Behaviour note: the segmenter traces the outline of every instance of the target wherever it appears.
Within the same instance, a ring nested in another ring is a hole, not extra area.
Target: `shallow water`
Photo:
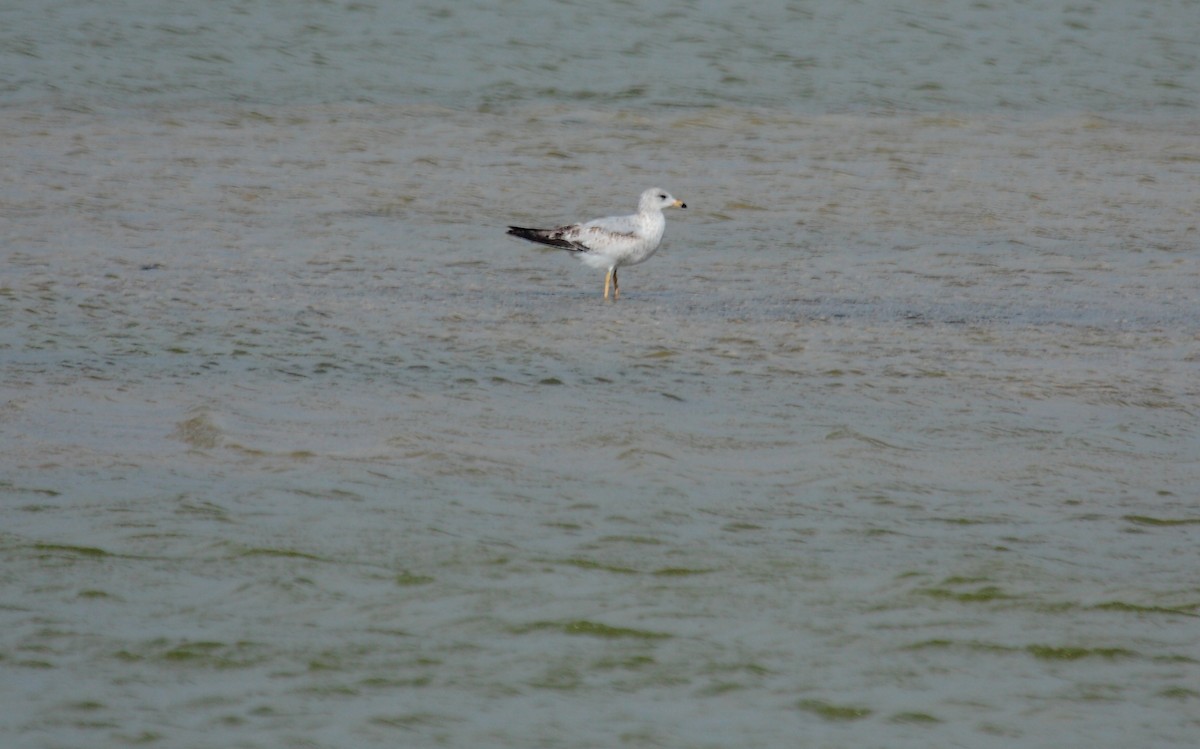
[[[1200,486],[1196,197],[1200,192],[1193,43],[1177,21],[1187,3],[1134,12],[1103,3],[1080,6],[898,3],[879,15],[807,5],[638,4],[672,30],[662,47],[644,23],[620,46],[575,23],[593,8],[559,3],[412,8],[311,3],[279,16],[273,3],[144,8],[129,2],[104,15],[83,4],[15,11],[4,54],[34,66],[5,93],[0,113],[4,272],[0,282],[0,544],[5,568],[0,663],[0,736],[5,746],[976,746],[1191,746],[1200,727],[1196,486]],[[670,213],[664,250],[623,274],[620,303],[601,300],[602,276],[562,254],[504,238],[503,226],[625,212],[648,184],[662,184],[690,206]],[[945,45],[971,58],[985,16],[997,70],[1019,70],[1042,47],[1055,53],[1016,81],[933,55]],[[671,62],[691,72],[642,85],[638,70]],[[1110,57],[1097,54],[1122,23],[1130,41]],[[382,72],[400,61],[422,71],[401,79]],[[536,22],[566,35],[526,40]],[[801,61],[776,56],[802,37]]]

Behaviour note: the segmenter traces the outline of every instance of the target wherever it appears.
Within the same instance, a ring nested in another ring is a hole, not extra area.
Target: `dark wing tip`
[[[576,251],[583,249],[576,243],[564,239],[558,235],[558,230],[548,230],[509,226],[508,234],[533,242],[549,246]]]

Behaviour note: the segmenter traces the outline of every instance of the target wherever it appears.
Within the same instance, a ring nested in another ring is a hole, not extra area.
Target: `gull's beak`
[[[676,199],[672,205],[679,208],[685,208],[688,206],[683,201]]]

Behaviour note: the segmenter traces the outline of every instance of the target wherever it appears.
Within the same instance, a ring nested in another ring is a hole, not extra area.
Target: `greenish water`
[[[0,94],[3,273],[0,277],[0,623],[0,742],[7,746],[548,746],[1191,746],[1196,735],[1198,458],[1196,199],[1200,178],[1190,4],[747,4],[158,4],[35,5],[9,12],[0,52],[17,74]],[[663,185],[690,207],[670,214],[663,251],[623,274],[620,303],[601,300],[602,276],[564,255],[505,239],[504,226],[624,213],[649,184]]]

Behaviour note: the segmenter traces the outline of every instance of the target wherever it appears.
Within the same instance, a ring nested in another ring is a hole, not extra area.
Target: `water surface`
[[[0,279],[0,547],[5,568],[0,655],[0,733],[6,746],[829,746],[1192,746],[1198,728],[1198,429],[1196,43],[1189,2],[1128,9],[1124,3],[614,4],[127,3],[42,5],[8,11],[0,51],[13,76],[0,96],[3,275]],[[624,273],[620,303],[601,299],[602,277],[564,254],[505,239],[503,228],[625,212],[647,185],[661,184],[690,205],[670,214],[663,251]]]

